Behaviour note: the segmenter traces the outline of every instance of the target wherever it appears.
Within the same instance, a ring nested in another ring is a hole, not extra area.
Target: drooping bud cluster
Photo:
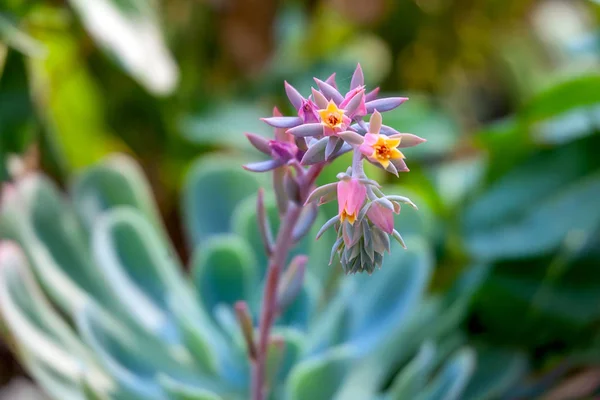
[[[343,173],[338,174],[339,181],[316,188],[310,193],[301,193],[295,197],[304,205],[323,204],[338,198],[338,214],[323,225],[316,238],[321,236],[327,229],[334,227],[337,233],[337,240],[333,244],[331,262],[335,254],[339,255],[345,273],[367,272],[372,273],[376,267],[381,267],[384,253],[390,250],[390,236],[405,246],[402,237],[394,227],[394,214],[399,214],[401,202],[417,208],[408,198],[384,194],[379,184],[366,176],[362,165],[365,160],[397,176],[399,172],[409,172],[404,155],[399,149],[414,146],[426,141],[416,135],[401,133],[383,123],[381,113],[394,109],[402,104],[407,98],[395,97],[376,99],[379,89],[365,93],[363,73],[359,64],[353,75],[348,93],[343,95],[338,91],[334,74],[325,81],[314,79],[319,90],[312,88],[311,95],[305,98],[293,87],[286,82],[285,87],[288,98],[297,112],[297,116],[288,117],[282,116],[276,111],[273,117],[262,119],[276,130],[275,140],[268,140],[254,134],[247,134],[249,140],[258,150],[270,156],[270,160],[246,165],[246,169],[258,172],[274,170],[274,185],[279,204],[281,198],[290,199],[289,189],[281,182],[303,179],[308,166],[325,165],[346,152],[353,152],[352,165]],[[370,114],[369,121],[364,120]]]

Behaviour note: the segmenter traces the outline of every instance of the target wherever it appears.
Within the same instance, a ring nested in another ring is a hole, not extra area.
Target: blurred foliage
[[[64,185],[72,172],[91,165],[115,150],[135,155],[146,173],[176,247],[186,260],[189,256],[178,226],[178,194],[193,159],[213,151],[233,168],[252,156],[241,132],[270,133],[259,121],[275,102],[285,114],[290,112],[282,85],[284,78],[306,93],[314,76],[325,77],[337,70],[338,82],[347,85],[356,62],[362,63],[369,84],[381,84],[382,91],[409,95],[411,100],[388,116],[387,125],[429,139],[427,144],[408,154],[412,173],[389,183],[418,202],[421,211],[404,210],[398,221],[404,229],[433,243],[436,265],[430,291],[444,294],[469,265],[486,265],[487,278],[474,295],[464,325],[471,341],[501,359],[505,348],[526,352],[534,368],[512,393],[514,398],[534,398],[564,378],[566,384],[580,375],[591,381],[600,359],[599,345],[600,257],[600,162],[596,153],[600,147],[600,4],[593,0],[377,0],[269,1],[233,0],[94,0],[4,0],[0,8],[0,180],[5,181],[40,167]],[[192,215],[189,236],[199,238],[214,232],[196,224]],[[202,193],[188,192],[182,203],[201,201]],[[597,391],[597,384],[586,393],[578,393],[581,398]],[[336,175],[336,163],[323,179]],[[19,162],[11,154],[29,155]]]

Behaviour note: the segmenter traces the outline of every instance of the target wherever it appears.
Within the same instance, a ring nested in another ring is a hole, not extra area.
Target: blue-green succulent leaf
[[[233,307],[236,301],[243,300],[248,301],[256,288],[258,280],[254,252],[245,240],[236,235],[230,234],[215,236],[207,240],[199,249],[192,262],[192,275],[198,295],[207,310],[212,314],[219,304],[225,304]]]
[[[129,314],[141,324],[171,342],[176,341],[176,328],[168,309],[167,296],[171,293],[185,292],[188,288],[180,272],[182,270],[170,248],[162,239],[154,227],[137,211],[128,207],[111,210],[103,215],[95,225],[92,240],[93,254],[106,281],[110,282],[113,293]]]
[[[222,400],[222,397],[206,389],[198,388],[185,385],[175,381],[165,376],[159,376],[159,381],[160,383],[167,393],[170,399],[175,400]]]
[[[350,342],[354,344],[358,351],[367,353],[386,336],[394,333],[412,313],[422,297],[431,273],[432,258],[426,244],[418,240],[407,240],[409,244],[407,251],[403,251],[399,246],[392,248],[391,254],[386,256],[382,269],[368,278],[361,276],[356,276],[345,278],[351,283],[355,285],[355,300],[352,304],[350,327]],[[361,301],[355,301],[359,296]]]
[[[86,170],[75,179],[70,190],[74,206],[81,220],[86,228],[91,231],[95,221],[102,213],[110,209],[122,206],[129,206],[138,210],[151,222],[158,228],[162,228],[160,216],[149,185],[139,165],[132,159],[124,155],[115,155]]]
[[[182,209],[190,244],[194,246],[201,243],[212,235],[231,231],[233,211],[239,202],[251,195],[256,193],[259,187],[259,180],[255,174],[245,171],[238,166],[224,161],[208,160],[200,160],[192,168],[187,177],[184,192]]]
[[[462,349],[455,354],[452,359],[447,362],[442,369],[434,379],[419,395],[415,397],[415,400],[457,400],[462,398],[461,395],[465,388],[473,372],[475,365],[475,354],[473,350],[469,349]]]
[[[526,356],[521,353],[509,350],[490,348],[477,349],[477,358],[475,371],[468,385],[460,400],[485,400],[489,399],[502,398],[504,393],[518,382],[528,370],[528,364]]]
[[[352,359],[352,353],[346,348],[337,347],[329,350],[325,353],[319,356],[313,357],[299,363],[293,368],[288,379],[287,388],[287,400],[303,400],[307,399],[316,400],[330,400],[334,397],[340,386],[345,376]]]
[[[86,237],[74,214],[62,198],[57,189],[46,177],[39,175],[31,175],[15,184],[16,192],[4,206],[2,216],[2,229],[5,236],[15,239],[21,246],[27,255],[36,274],[45,290],[54,301],[72,317],[80,306],[91,298],[111,309],[120,309],[119,305],[110,294],[107,284],[94,264],[86,242]]]
[[[387,400],[402,400],[415,398],[425,386],[435,366],[435,347],[431,342],[427,342],[422,345],[420,350],[416,356],[407,364],[397,376],[394,381],[391,388],[388,393]]]

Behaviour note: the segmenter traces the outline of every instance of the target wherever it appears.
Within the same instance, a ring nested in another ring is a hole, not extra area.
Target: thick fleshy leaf
[[[265,154],[270,155],[271,155],[272,151],[270,146],[269,145],[269,139],[263,137],[255,134],[249,133],[245,133],[245,135],[250,143],[258,150]]]
[[[435,348],[432,343],[426,342],[421,348],[417,355],[405,366],[394,380],[392,386],[388,392],[388,400],[401,400],[415,398],[422,391],[429,379],[429,377],[435,367]]]
[[[79,379],[83,371],[83,366],[81,358],[85,357],[86,351],[69,327],[46,300],[29,269],[27,261],[23,253],[14,242],[0,242],[0,308],[3,319],[10,333],[18,339],[18,343],[31,357],[52,365],[55,372],[75,382]]]
[[[302,124],[302,119],[299,117],[288,117],[282,116],[280,117],[275,117],[261,118],[262,121],[273,127],[278,128],[291,128]]]
[[[149,222],[138,212],[130,208],[118,208],[103,215],[96,224],[92,236],[92,248],[94,257],[106,282],[110,282],[112,294],[136,321],[150,331],[168,341],[176,341],[176,328],[168,308],[168,292],[179,293],[188,291],[181,273],[182,267],[177,263],[175,255]]]
[[[472,349],[463,349],[458,352],[446,364],[436,377],[415,399],[422,400],[455,400],[462,399],[461,396],[473,372],[475,365],[475,355]]]
[[[355,343],[358,351],[366,352],[382,340],[385,335],[392,334],[410,314],[422,297],[428,281],[431,270],[432,260],[426,245],[419,241],[413,240],[406,252],[397,246],[393,246],[391,253],[384,258],[383,268],[366,281],[362,276],[346,278],[357,285],[357,291],[363,300],[352,305],[352,321],[349,327],[351,343]]]
[[[200,160],[192,169],[187,178],[183,200],[183,219],[186,223],[190,244],[196,245],[207,239],[213,234],[224,233],[231,231],[231,218],[234,209],[240,201],[251,195],[256,193],[260,185],[256,175],[242,170],[239,166],[232,165],[228,162],[206,161]]]
[[[521,353],[506,349],[482,348],[477,350],[476,369],[467,387],[461,397],[461,400],[476,400],[496,398],[502,398],[508,389],[512,388],[525,374],[528,368],[526,356]]]
[[[338,105],[344,100],[343,96],[339,92],[339,91],[329,84],[316,78],[315,77],[315,82],[316,82],[320,90],[327,100],[332,100]]]
[[[161,385],[168,395],[169,399],[176,400],[222,400],[222,397],[209,390],[187,385],[176,381],[166,376],[163,375],[158,377],[159,381]]]
[[[96,219],[105,211],[120,206],[129,206],[138,210],[156,226],[162,228],[161,219],[149,185],[139,165],[132,159],[124,155],[115,155],[86,170],[74,180],[71,190],[74,205],[81,220],[87,229],[91,230]]]
[[[359,64],[358,64],[353,74],[350,85],[350,90],[351,90],[357,87],[364,85],[364,77],[361,65]]]
[[[257,283],[256,261],[253,250],[246,241],[235,235],[214,236],[200,247],[192,263],[192,274],[199,297],[208,311],[212,313],[218,305],[223,304],[233,307],[238,300],[249,300]]]
[[[289,100],[296,110],[298,110],[302,107],[302,103],[304,99],[302,95],[298,92],[298,90],[291,85],[286,81],[285,83],[284,81],[285,89],[286,93]]]
[[[151,2],[100,0],[92,2],[84,0],[70,0],[71,4],[80,16],[84,26],[90,34],[107,52],[116,57],[120,65],[141,84],[152,93],[159,95],[166,95],[174,90],[179,80],[179,70],[165,44],[158,22],[158,15]]]
[[[10,202],[3,205],[1,227],[3,236],[17,240],[28,257],[43,287],[48,294],[64,311],[73,316],[79,307],[92,298],[110,310],[118,310],[122,307],[111,295],[106,282],[93,262],[88,248],[87,239],[74,214],[61,197],[56,187],[46,178],[40,175],[31,175],[15,184],[16,191]]]
[[[271,160],[262,161],[258,162],[250,163],[243,165],[243,168],[248,171],[255,172],[265,172],[270,171],[274,169],[283,165],[283,160],[273,159]]]
[[[323,135],[323,125],[320,123],[308,123],[289,129],[287,132],[297,137],[319,136]]]
[[[311,145],[307,151],[304,155],[301,161],[302,165],[311,165],[325,160],[325,151],[329,141],[329,137],[323,137]]]
[[[391,97],[389,98],[384,98],[370,101],[365,104],[367,109],[367,113],[372,113],[376,110],[380,112],[384,112],[392,110],[396,108],[409,99],[405,97]]]
[[[347,351],[342,348],[335,348],[330,350],[321,356],[311,358],[300,363],[293,368],[288,379],[287,390],[287,398],[291,400],[303,400],[307,399],[316,400],[331,400],[339,388],[341,383],[344,378],[351,360],[351,356]]]

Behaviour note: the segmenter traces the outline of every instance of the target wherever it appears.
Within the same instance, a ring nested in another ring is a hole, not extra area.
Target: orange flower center
[[[331,114],[327,117],[326,122],[330,127],[334,127],[341,123],[341,119],[338,115],[332,114]]]
[[[353,213],[354,214],[348,214],[346,210],[343,210],[341,214],[340,215],[340,220],[342,223],[345,219],[346,220],[352,225],[355,221],[357,216]]]
[[[377,143],[373,148],[375,152],[375,155],[377,159],[383,159],[388,160],[391,158],[392,154],[391,150],[386,144],[382,143]]]

